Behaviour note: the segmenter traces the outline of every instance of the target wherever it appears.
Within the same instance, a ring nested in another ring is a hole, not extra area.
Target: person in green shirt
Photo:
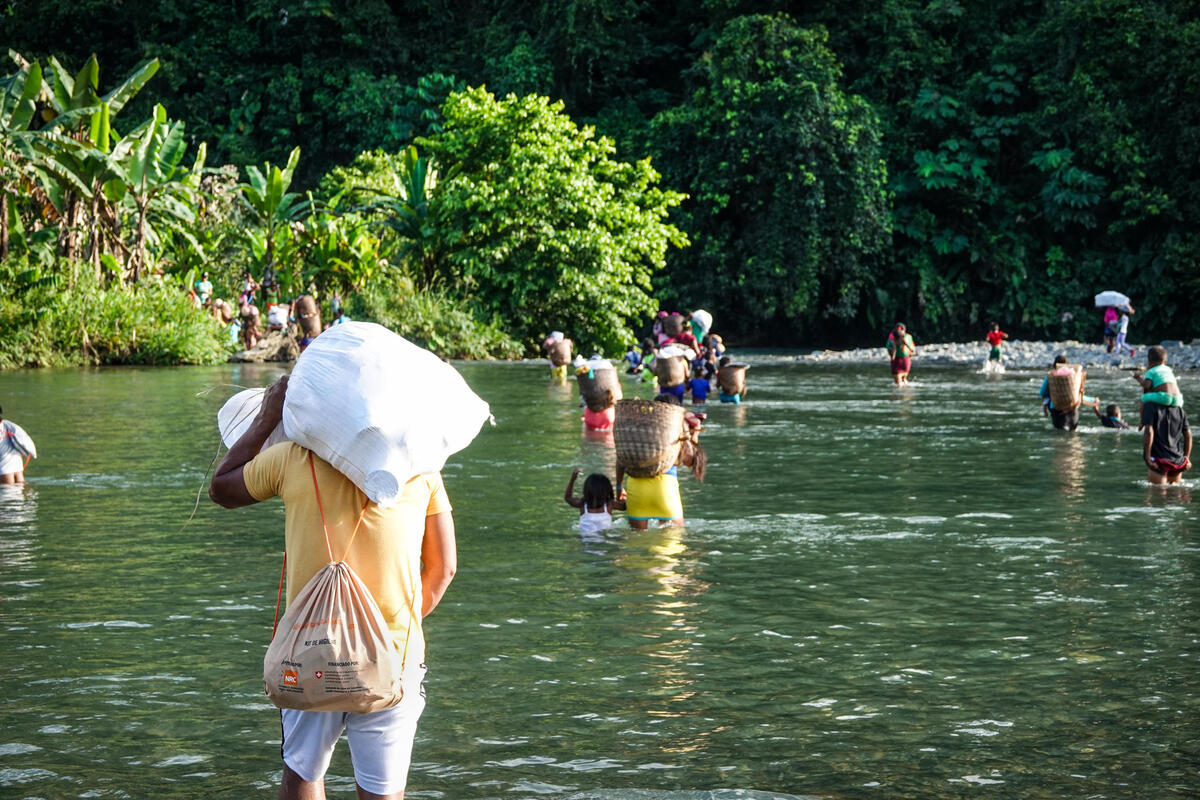
[[[202,273],[202,277],[194,283],[195,292],[201,306],[206,305],[211,297],[213,290],[213,285],[209,279],[209,274],[207,271]]]
[[[908,376],[911,369],[911,358],[915,353],[915,346],[913,338],[907,331],[904,323],[898,323],[889,335],[886,346],[891,365],[891,372],[896,386],[908,384]]]

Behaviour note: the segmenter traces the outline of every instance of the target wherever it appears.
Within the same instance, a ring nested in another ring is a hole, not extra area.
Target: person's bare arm
[[[1184,429],[1184,442],[1185,448],[1184,469],[1187,470],[1191,469],[1192,464],[1191,463],[1190,456],[1192,449],[1193,439],[1190,428]]]
[[[457,568],[457,557],[455,531],[452,513],[448,511],[426,517],[424,534],[421,550],[422,567],[421,571],[422,593],[422,616],[426,616],[436,608],[455,575]]]
[[[288,378],[284,376],[266,390],[259,413],[247,431],[233,446],[217,468],[210,483],[209,497],[216,503],[226,508],[236,508],[260,502],[246,489],[243,473],[243,466],[256,456],[281,419]]]
[[[1154,472],[1161,474],[1162,471],[1154,464],[1151,458],[1151,451],[1154,441],[1154,429],[1152,425],[1147,424],[1144,429],[1143,436],[1143,455],[1144,461],[1149,469]]]
[[[579,468],[575,468],[572,473],[564,493],[564,501],[569,505],[575,508],[582,508],[582,499],[578,499],[574,497],[574,488],[575,482],[580,472]]]
[[[624,503],[626,496],[623,485],[625,475],[624,470],[620,463],[618,463],[616,469],[616,500]]]

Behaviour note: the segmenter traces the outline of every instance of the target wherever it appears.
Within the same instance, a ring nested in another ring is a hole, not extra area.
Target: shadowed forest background
[[[780,2],[721,0],[664,5],[624,0],[505,2],[272,2],[11,1],[0,7],[0,41],[32,62],[53,56],[71,74],[97,55],[100,95],[153,58],[160,67],[122,111],[113,135],[153,116],[156,104],[186,124],[187,165],[204,142],[207,170],[224,164],[231,194],[242,169],[265,162],[264,181],[300,148],[284,189],[306,206],[277,231],[262,219],[259,245],[234,237],[183,248],[166,223],[139,264],[171,276],[205,268],[230,284],[243,268],[291,270],[295,285],[353,294],[361,318],[436,319],[414,337],[457,355],[526,354],[551,327],[567,330],[586,346],[619,347],[658,308],[710,308],[727,340],[763,345],[875,343],[900,318],[922,339],[978,338],[993,318],[1019,338],[1097,338],[1099,323],[1090,295],[1110,287],[1130,294],[1138,308],[1134,338],[1191,338],[1200,327],[1200,6],[1187,0]],[[13,179],[7,216],[24,235],[8,258],[44,278],[65,272],[62,234],[38,256],[35,214]],[[99,283],[130,272],[136,247],[101,264],[103,238],[98,232],[92,258]],[[375,242],[355,244],[344,220],[355,216]],[[231,230],[248,211],[244,201],[225,215]],[[364,276],[347,262],[383,264]],[[455,313],[461,336],[441,330]],[[82,232],[73,259],[88,259]],[[589,165],[586,186],[570,165]],[[449,341],[482,341],[474,353]]]

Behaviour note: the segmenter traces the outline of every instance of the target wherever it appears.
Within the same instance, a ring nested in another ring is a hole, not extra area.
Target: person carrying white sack
[[[32,440],[21,427],[9,420],[4,420],[2,408],[0,408],[0,484],[15,484],[24,483],[24,469],[30,459],[38,456]]]
[[[472,393],[452,367],[382,328],[368,323],[348,323],[322,334],[301,356],[290,379],[284,376],[262,395],[261,407],[250,425],[226,426],[230,411],[223,409],[223,436],[237,439],[211,479],[210,497],[230,509],[280,496],[285,509],[287,599],[289,606],[306,583],[341,552],[374,597],[403,661],[403,697],[396,706],[369,713],[281,709],[283,770],[280,798],[324,798],[323,778],[337,740],[347,731],[359,798],[403,798],[417,722],[424,708],[425,645],[421,620],[436,607],[453,578],[457,566],[455,526],[440,472],[446,456],[470,442],[489,415],[486,404]],[[385,396],[398,380],[409,384],[408,401]],[[253,405],[242,393],[227,404],[235,413]],[[414,398],[410,387],[423,383],[434,389]],[[264,443],[287,437],[263,449]]]

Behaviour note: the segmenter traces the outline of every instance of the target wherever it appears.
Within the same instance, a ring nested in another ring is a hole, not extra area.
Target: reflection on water
[[[619,514],[615,529],[581,542],[577,513],[560,499],[570,471],[615,473],[611,436],[582,433],[575,384],[551,384],[544,364],[470,364],[462,371],[499,420],[444,470],[459,534],[460,572],[438,611],[427,619],[429,704],[418,735],[409,787],[412,798],[551,798],[581,800],[779,800],[797,797],[1190,797],[1195,791],[1195,720],[1200,713],[1198,535],[1191,486],[1147,487],[1138,436],[1102,433],[1087,420],[1073,436],[1051,430],[1036,407],[1040,373],[1013,370],[1000,377],[922,367],[920,384],[894,391],[885,369],[808,366],[776,358],[756,361],[746,404],[709,404],[704,445],[710,457],[708,482],[680,478],[688,525],[630,532]],[[140,796],[169,798],[270,796],[278,776],[278,717],[263,697],[259,676],[273,611],[284,520],[278,503],[228,513],[205,503],[182,531],[216,447],[215,412],[234,385],[262,386],[280,374],[279,366],[243,365],[213,369],[64,371],[5,375],[3,390],[22,396],[22,421],[42,452],[24,488],[0,489],[0,584],[9,678],[0,751],[0,796]],[[327,781],[331,798],[355,796],[345,749],[336,755]],[[1128,378],[1099,372],[1088,386],[1125,404]],[[650,386],[626,381],[626,396],[650,396]]]
[[[1087,453],[1083,440],[1080,436],[1067,433],[1056,438],[1054,458],[1054,471],[1060,497],[1069,506],[1077,505],[1086,498],[1086,483],[1088,474]],[[1072,521],[1078,522],[1082,519],[1072,515]]]

